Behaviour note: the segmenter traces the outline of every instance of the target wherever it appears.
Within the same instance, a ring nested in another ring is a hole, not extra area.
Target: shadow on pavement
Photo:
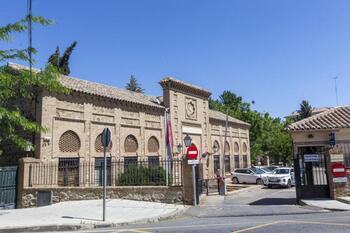
[[[67,216],[62,216],[62,218],[77,219],[81,220],[96,221],[103,222],[103,220],[101,219],[97,219],[85,218],[81,217]]]
[[[251,203],[248,204],[250,205],[293,205],[297,204],[296,199],[294,198],[264,198],[262,199],[261,199]]]

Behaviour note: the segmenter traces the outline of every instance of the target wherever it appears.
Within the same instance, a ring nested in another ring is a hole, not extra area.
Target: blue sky
[[[344,0],[224,0],[217,1],[197,0],[91,0],[57,1],[33,0],[34,14],[55,20],[55,24],[46,28],[35,26],[33,34],[33,45],[40,51],[35,57],[37,61],[36,67],[41,67],[58,44],[63,49],[76,39],[78,44],[71,58],[71,75],[77,77],[120,87],[124,87],[130,75],[134,73],[148,94],[157,95],[162,94],[158,81],[165,76],[171,76],[210,89],[215,99],[224,90],[230,90],[242,96],[247,101],[255,101],[254,109],[269,112],[274,116],[284,116],[295,110],[303,99],[309,100],[313,106],[336,106],[333,77],[338,76],[339,105],[348,105],[350,96],[348,89],[350,85],[350,1]],[[26,15],[26,0],[2,0],[0,12],[0,25],[5,25]],[[1,48],[16,47],[25,47],[27,43],[27,35],[20,35],[10,44],[0,43]]]

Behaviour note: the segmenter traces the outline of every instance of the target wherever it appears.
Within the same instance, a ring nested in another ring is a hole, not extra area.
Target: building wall
[[[109,101],[105,99],[73,92],[68,95],[51,95],[44,93],[41,99],[42,110],[41,125],[47,129],[46,132],[42,133],[37,141],[36,157],[42,160],[49,160],[67,157],[78,157],[85,160],[95,157],[101,157],[103,152],[97,152],[95,148],[95,141],[98,135],[101,134],[104,128],[109,128],[112,133],[112,147],[110,152],[112,157],[137,156],[142,157],[150,154],[147,147],[147,143],[150,137],[156,137],[159,144],[159,150],[158,155],[164,156],[164,114],[162,109],[157,109],[137,106],[132,104],[126,104],[116,101]],[[59,146],[59,141],[62,134],[70,130],[77,134],[80,140],[81,145],[79,151],[70,153],[60,151]],[[139,147],[135,153],[129,153],[125,152],[124,144],[125,140],[128,135],[133,135],[136,139]]]
[[[192,138],[192,142],[198,147],[200,156],[204,153],[208,152],[208,158],[202,158],[203,168],[203,174],[208,178],[214,178],[215,174],[214,167],[214,155],[220,155],[220,168],[222,168],[222,162],[224,158],[224,149],[225,121],[215,120],[209,118],[209,106],[208,99],[194,94],[175,89],[163,89],[164,105],[169,109],[173,130],[175,147],[172,150],[177,151],[176,145],[184,144],[183,140],[187,133]],[[234,155],[239,155],[239,167],[243,167],[244,155],[247,159],[247,167],[251,166],[249,136],[249,130],[247,126],[237,124],[229,123],[227,138],[227,142],[229,143],[229,151],[225,154],[230,156],[230,160],[231,172],[234,168]],[[213,148],[214,143],[217,139],[219,143],[219,151],[214,153]],[[239,149],[238,153],[234,152],[234,144],[236,141],[239,145]],[[194,105],[194,112],[189,106],[190,105]],[[244,143],[246,146],[247,150],[243,151]],[[183,153],[179,151],[180,155]]]

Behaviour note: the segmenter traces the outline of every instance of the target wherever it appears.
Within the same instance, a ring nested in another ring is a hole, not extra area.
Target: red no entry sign
[[[346,175],[346,169],[344,165],[345,164],[339,163],[333,163],[331,167],[331,171],[333,175],[333,177],[345,177]]]
[[[198,150],[196,146],[194,145],[192,145],[188,147],[187,150],[187,158],[190,160],[196,160],[198,156]]]

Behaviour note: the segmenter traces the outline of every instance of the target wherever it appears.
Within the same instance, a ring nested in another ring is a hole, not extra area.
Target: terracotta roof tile
[[[350,106],[341,106],[339,107],[332,108],[323,112],[307,118],[293,123],[287,127],[287,130],[291,132],[292,131],[316,130],[329,129],[350,128]]]
[[[209,110],[209,118],[215,119],[223,121],[226,121],[226,114],[223,113],[215,110]],[[229,116],[228,119],[229,122],[238,124],[248,126],[250,126],[250,124],[235,118]]]

